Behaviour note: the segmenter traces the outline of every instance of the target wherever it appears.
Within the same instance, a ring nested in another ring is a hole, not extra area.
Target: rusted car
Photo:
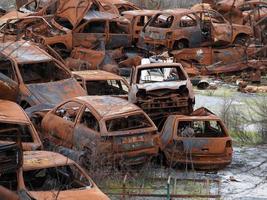
[[[252,34],[252,29],[248,26],[234,24],[230,24],[223,16],[214,10],[208,10],[194,11],[186,9],[178,9],[174,10],[166,10],[158,13],[146,24],[140,36],[139,46],[143,48],[157,48],[180,49],[188,47],[196,47],[210,45],[224,45],[232,43],[243,43],[247,41]]]
[[[22,5],[18,8],[18,11],[24,13],[29,13],[29,14],[41,16],[46,15],[51,15],[55,14],[58,6],[58,0],[30,0],[26,3]]]
[[[73,73],[75,78],[87,92],[88,95],[105,95],[118,96],[122,97],[127,98],[129,87],[129,85],[127,81],[122,77],[118,75],[116,75],[112,73],[100,70],[88,70],[86,71],[76,71],[71,73]]]
[[[23,167],[18,170],[17,173],[0,174],[0,185],[1,185],[13,191],[18,191],[19,195],[23,191],[30,197],[26,199],[36,199],[40,200],[53,199],[55,198],[60,200],[67,199],[73,200],[80,199],[85,199],[108,200],[109,198],[103,193],[100,190],[83,169],[76,163],[70,159],[60,154],[46,151],[25,151],[23,157]]]
[[[17,140],[20,140],[22,144],[22,149],[25,150],[33,150],[40,149],[42,148],[42,144],[41,142],[38,134],[30,120],[26,114],[20,106],[13,102],[2,100],[0,100],[0,141],[9,142],[17,142]]]
[[[146,23],[150,20],[150,18],[158,12],[159,11],[153,10],[132,10],[130,11],[126,11],[122,12],[122,16],[123,16],[128,19],[131,23],[131,26],[132,40],[135,45],[137,43],[140,36],[141,31]]]
[[[160,134],[162,144],[161,149],[168,165],[174,166],[177,164],[184,164],[194,168],[207,169],[215,169],[224,167],[230,164],[232,159],[232,140],[224,124],[219,117],[218,117],[210,111],[204,108],[196,109],[190,116],[182,115],[172,115],[168,117]]]
[[[42,24],[30,27],[27,32],[26,36],[35,38],[35,40],[40,42],[46,45],[49,45],[53,47],[61,53],[65,51],[71,51],[75,47],[82,47],[92,49],[96,49],[100,47],[98,46],[104,45],[106,49],[111,49],[121,47],[127,47],[131,45],[130,22],[126,19],[110,13],[95,11],[90,11],[84,16],[79,25],[73,26],[69,20],[62,18],[56,16],[51,22],[51,27],[46,24]]]
[[[58,106],[48,113],[43,119],[42,123],[43,137],[49,140],[52,145],[55,144],[75,151],[71,156],[83,154],[85,156],[80,158],[86,167],[94,166],[95,163],[115,164],[125,166],[145,164],[151,157],[156,155],[158,151],[158,141],[157,128],[148,116],[138,107],[121,98],[106,96],[86,96],[84,97],[77,97],[63,103]]]
[[[117,10],[116,13],[119,14],[123,14],[121,13],[125,11],[136,10],[140,10],[140,8],[133,3],[129,2],[130,1],[120,0],[99,0],[100,4],[101,3],[104,8],[108,5],[110,4],[114,5]]]
[[[0,98],[3,99],[12,100],[17,102],[25,109],[37,104],[46,103],[54,105],[66,99],[77,96],[85,95],[86,92],[73,77],[70,71],[69,72],[62,63],[56,60],[43,50],[32,43],[25,41],[20,41],[16,42],[0,43]]]
[[[189,79],[187,74],[183,68],[180,63],[155,63],[151,64],[140,65],[134,68],[133,68],[130,85],[131,85],[128,98],[130,102],[135,103],[145,111],[158,126],[163,123],[164,119],[169,115],[178,113],[189,114],[193,111],[193,107],[195,102],[194,91],[193,93],[192,85]]]

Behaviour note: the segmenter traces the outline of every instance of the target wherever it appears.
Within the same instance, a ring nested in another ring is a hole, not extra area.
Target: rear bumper
[[[145,163],[151,159],[152,157],[157,155],[159,150],[159,148],[157,147],[152,147],[152,148],[137,150],[133,151],[123,152],[118,153],[114,152],[113,153],[108,155],[107,160],[108,162],[112,161],[119,164],[120,165],[127,166],[140,165]]]
[[[176,165],[177,164],[181,164],[192,165],[196,168],[203,169],[215,169],[222,168],[230,164],[232,160],[232,153],[216,154],[198,155],[192,154],[191,157],[189,153],[187,154],[173,153],[165,151],[165,153],[164,151],[168,163],[172,166]]]

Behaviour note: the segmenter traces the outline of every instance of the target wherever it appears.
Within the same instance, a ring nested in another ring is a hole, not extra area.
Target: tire
[[[234,44],[245,45],[246,45],[249,39],[249,37],[244,35],[245,36],[237,36],[234,41]]]
[[[178,40],[180,41],[176,41],[174,44],[174,45],[173,49],[176,50],[180,50],[188,47],[187,42],[183,40]]]

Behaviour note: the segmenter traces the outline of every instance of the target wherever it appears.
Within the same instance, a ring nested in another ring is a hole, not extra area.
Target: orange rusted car
[[[63,64],[55,59],[42,49],[32,43],[25,41],[20,41],[16,42],[8,42],[0,44],[0,98],[3,99],[12,100],[17,102],[25,109],[34,105],[45,103],[52,104],[54,105],[66,99],[77,96],[85,95],[86,92],[73,77],[70,71],[69,72]]]
[[[173,10],[168,10],[162,11],[157,14],[145,25],[143,30],[141,33],[139,41],[139,46],[143,48],[157,48],[180,49],[188,47],[196,47],[210,45],[222,45],[234,43],[243,43],[252,35],[252,31],[251,27],[242,25],[232,24],[228,21],[219,13],[214,10],[208,10],[194,11],[186,9],[175,9]]]
[[[163,121],[168,115],[173,114],[190,114],[193,110],[195,99],[193,90],[192,85],[189,78],[187,74],[183,68],[180,63],[155,63],[153,64],[147,64],[138,66],[133,68],[130,85],[131,85],[128,97],[129,101],[136,104],[142,108],[151,118],[157,125],[162,125]]]
[[[48,113],[42,120],[43,137],[48,139],[50,143],[70,149],[75,150],[77,155],[83,153],[85,161],[88,165],[93,165],[97,162],[110,163],[114,163],[125,166],[143,164],[158,153],[158,139],[157,128],[148,116],[138,107],[121,98],[106,96],[86,96],[74,98],[61,104]]]
[[[42,144],[41,142],[38,134],[27,115],[26,114],[20,106],[13,102],[2,100],[0,100],[0,141],[7,142],[15,142],[19,139],[22,143],[22,149],[25,150],[33,150],[40,149],[42,148]]]
[[[150,20],[151,17],[157,13],[159,12],[155,10],[132,10],[130,11],[126,11],[122,12],[122,16],[123,16],[128,19],[131,23],[131,26],[132,40],[135,45],[137,43],[140,36],[141,31],[146,23]]]
[[[108,72],[100,70],[89,70],[85,71],[75,71],[71,73],[73,73],[75,78],[87,92],[88,95],[104,95],[119,96],[125,98],[127,98],[129,87],[129,85],[127,81],[122,77],[118,75]]]
[[[96,185],[82,168],[76,163],[70,159],[60,154],[46,151],[25,151],[23,158],[23,167],[18,170],[17,173],[0,174],[0,185],[1,185],[13,191],[19,191],[20,195],[22,190],[30,199],[46,200],[49,199],[69,200],[84,199],[107,200],[109,199]]]
[[[224,124],[220,118],[205,108],[196,109],[190,116],[182,115],[172,115],[168,117],[160,134],[162,144],[161,149],[166,160],[169,165],[174,166],[177,164],[184,164],[190,167],[206,169],[213,169],[225,167],[231,163],[233,150],[232,145],[232,140]]]

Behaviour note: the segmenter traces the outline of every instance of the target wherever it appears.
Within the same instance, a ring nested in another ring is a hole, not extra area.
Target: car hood
[[[36,84],[28,84],[27,87],[29,90],[32,96],[33,96],[40,102],[38,103],[54,104],[54,105],[71,98],[79,96],[85,96],[86,92],[73,77],[69,79],[61,80],[59,81],[46,83]]]
[[[163,82],[151,83],[137,84],[137,88],[140,89],[146,90],[147,92],[156,90],[167,89],[175,90],[180,88],[182,86],[187,85],[187,80],[183,81],[181,81]]]

